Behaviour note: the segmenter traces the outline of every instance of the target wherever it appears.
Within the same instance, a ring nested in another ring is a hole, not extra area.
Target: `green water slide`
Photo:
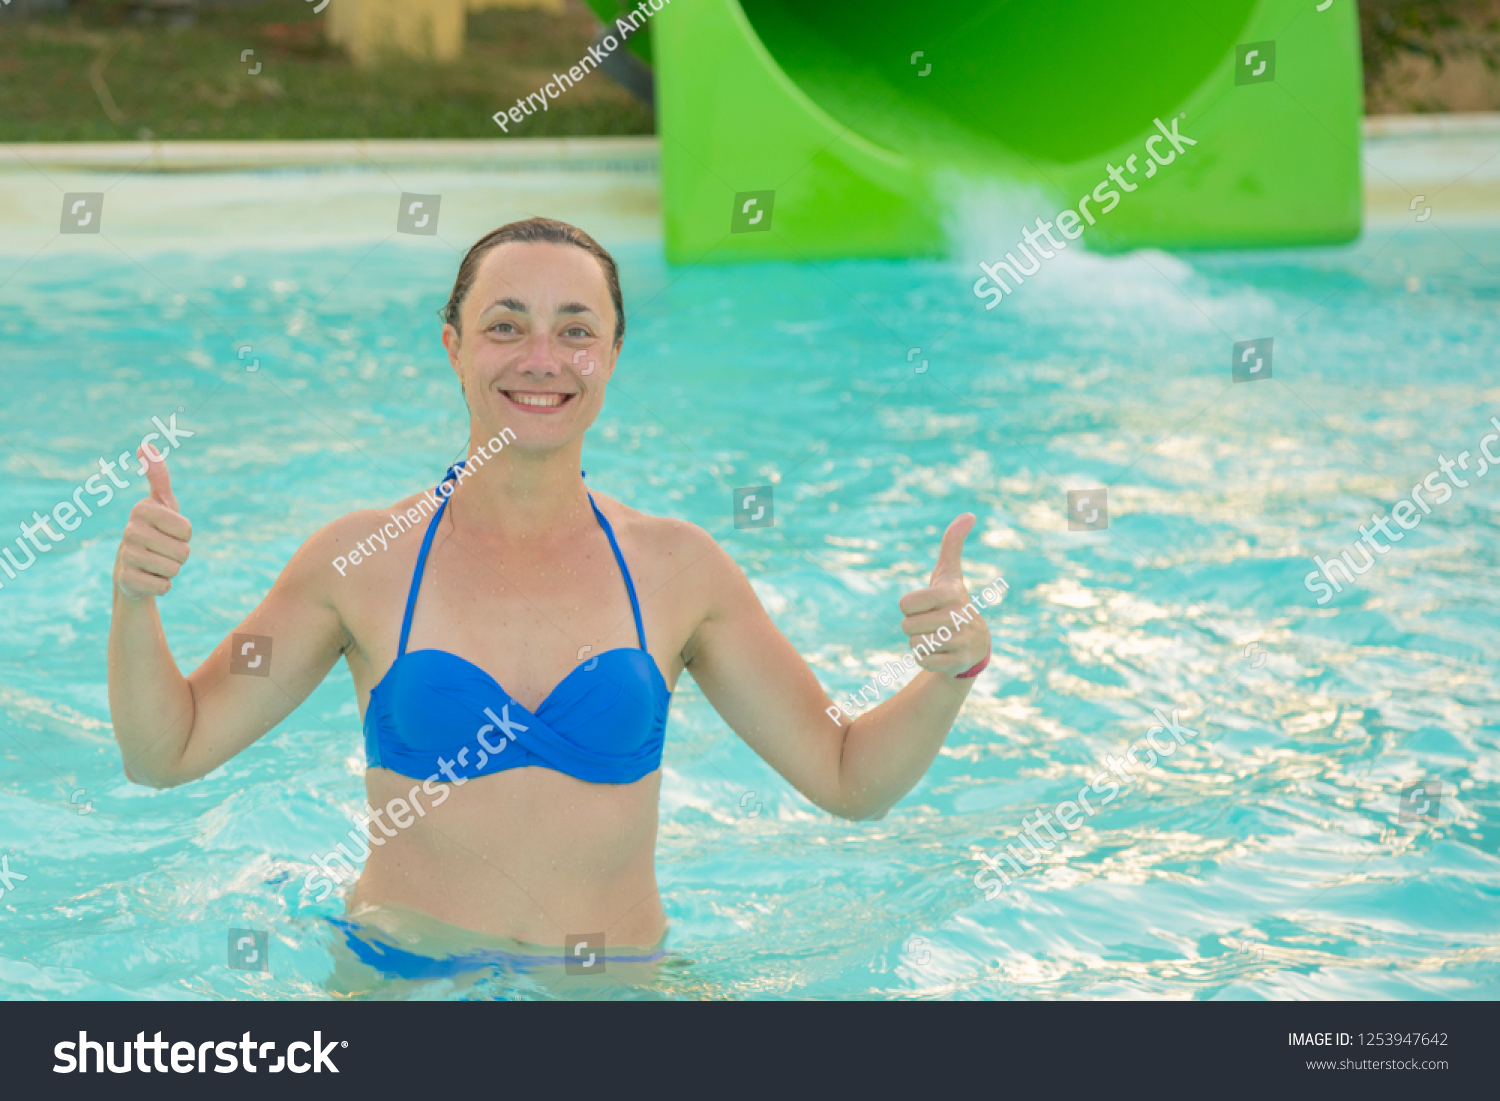
[[[654,64],[667,255],[674,262],[945,254],[988,203],[1024,213],[1017,223],[1075,208],[1087,246],[1097,249],[1279,246],[1344,242],[1356,237],[1361,225],[1360,126],[1362,103],[1358,26],[1354,0],[670,0],[624,46]],[[618,17],[615,0],[589,0],[607,23]]]

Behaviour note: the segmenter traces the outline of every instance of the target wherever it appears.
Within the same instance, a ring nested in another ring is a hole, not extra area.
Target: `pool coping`
[[[517,171],[564,167],[583,170],[655,171],[659,163],[659,142],[654,135],[617,137],[444,140],[370,139],[287,141],[221,141],[0,143],[0,171],[48,168],[79,170],[135,170],[165,172],[239,171],[272,168],[323,168],[450,167]]]
[[[1363,133],[1366,138],[1429,136],[1500,136],[1500,112],[1457,112],[1445,114],[1402,114],[1366,116],[1363,121]]]
[[[10,237],[30,226],[39,234],[56,219],[51,191],[109,191],[114,210],[135,202],[130,225],[151,226],[152,241],[179,243],[223,222],[221,210],[191,182],[218,175],[264,174],[264,187],[252,198],[236,198],[235,218],[276,240],[344,239],[318,206],[300,210],[313,195],[340,207],[367,202],[364,219],[382,219],[375,211],[390,190],[450,194],[446,215],[488,225],[499,206],[518,219],[545,208],[566,220],[617,220],[611,231],[633,238],[660,235],[660,140],[655,134],[638,136],[448,140],[168,141],[164,142],[0,143],[0,225]],[[1500,112],[1441,115],[1374,116],[1363,120],[1361,214],[1364,229],[1389,228],[1427,219],[1434,209],[1448,225],[1500,226]],[[162,211],[159,190],[170,180],[172,210]],[[47,185],[34,195],[23,182],[26,177]],[[34,244],[11,244],[23,251],[43,247],[40,235]]]
[[[603,137],[467,139],[454,140],[370,139],[283,141],[165,141],[0,143],[0,170],[51,167],[89,170],[132,168],[159,171],[228,171],[275,167],[441,166],[510,169],[568,166],[578,168],[616,167],[627,170],[654,170],[658,165],[661,145],[656,135]],[[1500,112],[1369,116],[1363,120],[1363,136],[1368,140],[1462,136],[1500,138]]]

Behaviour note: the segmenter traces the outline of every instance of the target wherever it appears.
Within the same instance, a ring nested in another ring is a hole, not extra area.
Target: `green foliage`
[[[370,71],[355,68],[341,50],[324,41],[322,21],[303,0],[281,0],[200,11],[194,25],[181,28],[135,22],[131,8],[119,0],[75,2],[69,14],[0,23],[0,137],[7,141],[91,141],[169,139],[504,138],[490,116],[584,56],[597,24],[581,5],[560,16],[502,10],[470,14],[464,57],[448,65],[395,60]],[[651,133],[652,114],[601,74],[596,74],[512,130],[512,136],[536,137]]]

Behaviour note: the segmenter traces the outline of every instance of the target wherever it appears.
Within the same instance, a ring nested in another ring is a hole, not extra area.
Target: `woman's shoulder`
[[[717,540],[699,525],[685,519],[652,515],[603,494],[593,493],[594,499],[614,530],[627,558],[640,560],[642,564],[674,574],[693,566],[714,567],[728,560]]]
[[[442,500],[424,492],[417,492],[389,505],[352,511],[329,521],[307,538],[289,565],[310,579],[336,580],[349,577],[351,568],[358,566],[378,572],[404,559],[397,546],[420,543],[423,530]]]

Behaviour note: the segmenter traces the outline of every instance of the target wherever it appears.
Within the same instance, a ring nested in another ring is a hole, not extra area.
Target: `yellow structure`
[[[383,53],[440,61],[454,60],[463,53],[466,11],[495,8],[530,9],[557,13],[563,11],[566,0],[333,0],[327,8],[326,31],[329,40],[345,49],[357,65],[366,66],[376,64]]]

